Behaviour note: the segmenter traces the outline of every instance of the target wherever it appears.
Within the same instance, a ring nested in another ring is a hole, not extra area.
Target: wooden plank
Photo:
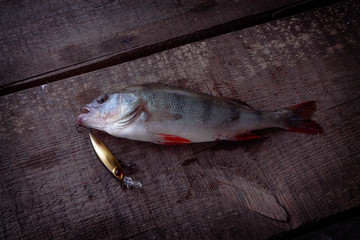
[[[41,2],[26,1],[0,2],[0,30],[3,34],[0,39],[0,89],[1,95],[80,74],[134,59],[215,35],[224,33],[279,17],[284,13],[288,13],[289,5],[297,3],[297,0],[255,1],[231,1],[227,0],[209,1],[198,0],[194,1],[113,1],[87,1],[75,2],[68,0],[66,1],[53,1]],[[317,5],[319,1],[301,1],[299,5],[295,4],[293,8],[301,10],[303,5],[311,7]]]
[[[38,87],[0,97],[0,173],[2,177],[0,181],[0,238],[108,238],[163,238],[212,239],[220,238],[263,239],[325,218],[357,206],[360,202],[359,155],[359,77],[360,72],[359,19],[354,17],[346,24],[348,14],[345,4],[341,3],[288,18],[187,45],[112,67],[49,84],[44,88]],[[97,134],[115,154],[125,160],[136,162],[138,168],[133,178],[143,183],[144,190],[124,190],[95,157],[87,134],[76,132],[74,120],[79,112],[79,107],[104,92],[112,92],[125,86],[147,82],[160,82],[187,87],[216,95],[240,98],[258,109],[275,109],[308,100],[317,100],[318,110],[313,118],[323,126],[325,133],[319,136],[297,134],[278,130],[261,131],[262,138],[253,142],[234,143],[224,142],[172,147],[115,138],[99,132]],[[360,4],[355,3],[353,7],[359,13]]]

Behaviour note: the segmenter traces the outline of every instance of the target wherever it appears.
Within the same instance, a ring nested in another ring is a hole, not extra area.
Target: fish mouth
[[[81,125],[92,128],[98,128],[98,127],[103,125],[104,119],[101,115],[100,110],[99,108],[90,104],[89,104],[80,108],[80,110],[81,114],[77,117],[76,121],[78,125]]]
[[[76,120],[77,124],[82,125],[86,125],[85,122],[88,117],[89,114],[91,114],[91,109],[88,107],[85,106],[80,108],[80,112],[83,113],[79,115]]]
[[[91,112],[89,108],[87,107],[81,107],[80,110],[81,112],[87,114],[85,113],[90,113]]]

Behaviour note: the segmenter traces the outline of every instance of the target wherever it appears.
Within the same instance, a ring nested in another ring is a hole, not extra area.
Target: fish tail
[[[323,131],[320,125],[311,119],[311,118],[314,113],[316,109],[316,105],[315,101],[308,101],[286,108],[285,111],[286,111],[285,124],[284,128],[289,131],[302,133],[309,134],[319,134],[323,132]]]

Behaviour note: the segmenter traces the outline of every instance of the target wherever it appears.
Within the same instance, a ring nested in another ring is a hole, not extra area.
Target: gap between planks
[[[27,78],[19,80],[13,83],[5,85],[0,88],[0,96],[11,94],[16,92],[54,82],[71,77],[94,71],[126,62],[141,58],[170,49],[194,42],[217,36],[262,24],[271,21],[276,20],[306,11],[326,5],[328,5],[341,1],[339,0],[322,0],[318,1],[312,0],[299,1],[299,2],[257,14],[250,15],[208,28],[153,44],[137,48],[124,52],[114,52],[110,54],[95,58],[79,64],[79,63],[55,70]]]

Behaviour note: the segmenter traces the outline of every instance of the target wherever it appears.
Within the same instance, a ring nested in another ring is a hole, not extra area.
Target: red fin
[[[191,141],[187,139],[177,136],[173,135],[161,134],[156,134],[159,136],[162,138],[163,138],[164,142],[161,142],[161,144],[168,145],[182,145],[186,144],[191,143]]]
[[[164,141],[166,142],[162,142],[159,144],[172,146],[179,145],[185,145],[191,143],[189,142],[178,142]]]
[[[228,140],[236,141],[240,141],[252,139],[260,138],[260,136],[254,133],[250,132],[245,132],[247,133],[242,133],[235,136],[231,139]]]
[[[323,132],[321,126],[311,119],[312,116],[316,109],[316,106],[315,101],[310,101],[302,103],[290,107],[286,109],[289,111],[288,115],[286,119],[286,129],[289,131],[304,133],[309,134],[318,134]]]

